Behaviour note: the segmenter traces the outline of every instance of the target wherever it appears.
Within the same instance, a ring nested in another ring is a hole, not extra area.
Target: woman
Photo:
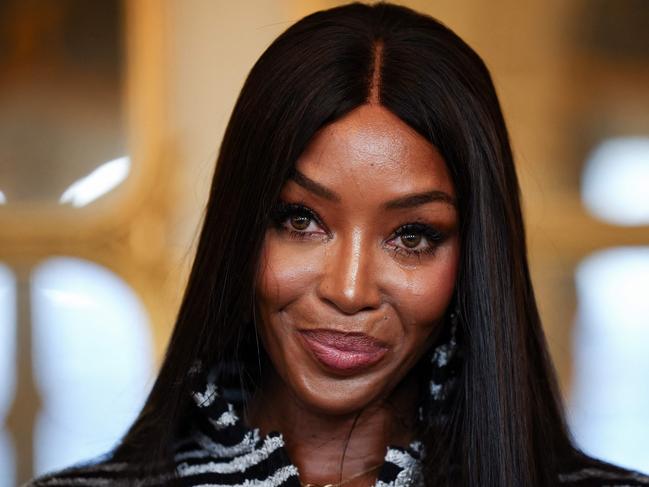
[[[504,121],[489,73],[477,54],[452,32],[431,18],[391,4],[353,4],[308,15],[275,40],[254,66],[242,90],[223,139],[198,250],[166,357],[143,411],[116,450],[101,461],[38,479],[32,485],[228,485],[437,486],[648,485],[649,478],[589,459],[571,445],[529,278],[518,185]]]

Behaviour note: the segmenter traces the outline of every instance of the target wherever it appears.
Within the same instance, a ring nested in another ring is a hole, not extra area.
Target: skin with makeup
[[[294,174],[283,186],[273,225],[266,232],[257,286],[258,310],[262,340],[274,366],[248,409],[248,421],[265,431],[282,431],[289,454],[305,481],[322,485],[340,481],[381,463],[388,444],[407,445],[413,438],[412,425],[416,407],[416,384],[408,373],[435,338],[453,294],[459,258],[458,215],[453,184],[443,158],[434,146],[384,107],[372,103],[361,106],[317,133],[295,165]],[[375,470],[345,485],[367,485],[377,476]]]

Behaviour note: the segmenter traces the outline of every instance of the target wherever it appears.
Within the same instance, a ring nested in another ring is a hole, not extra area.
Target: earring
[[[443,400],[447,395],[447,385],[452,379],[449,373],[452,360],[457,354],[458,345],[457,344],[457,329],[459,312],[454,310],[449,316],[449,322],[447,326],[447,332],[442,341],[433,350],[431,358],[431,364],[435,373],[430,384],[431,395],[434,400]]]
[[[428,353],[428,360],[430,376],[426,393],[422,404],[419,409],[419,418],[422,422],[426,419],[428,424],[438,424],[446,419],[446,415],[449,408],[448,400],[456,387],[458,371],[461,360],[458,336],[460,310],[456,300],[448,316],[437,342]]]

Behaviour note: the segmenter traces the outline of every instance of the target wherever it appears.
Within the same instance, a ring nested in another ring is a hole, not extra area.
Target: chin
[[[330,374],[315,367],[298,375],[288,372],[288,377],[282,378],[293,395],[303,406],[311,411],[330,416],[338,416],[351,415],[381,401],[389,396],[404,376],[400,372],[404,368],[390,364],[384,364],[381,368],[363,373],[344,377]]]
[[[384,391],[384,387],[380,384],[366,383],[362,385],[362,379],[348,379],[333,378],[328,380],[303,381],[296,387],[291,387],[293,393],[303,405],[311,411],[330,416],[342,416],[351,415],[362,410],[384,396],[388,395],[390,391]]]

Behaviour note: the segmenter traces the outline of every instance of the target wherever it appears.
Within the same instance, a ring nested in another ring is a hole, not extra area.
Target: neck
[[[387,445],[406,447],[412,440],[412,419],[415,414],[417,390],[414,378],[408,377],[384,400],[347,415],[328,415],[312,410],[296,398],[274,371],[263,381],[264,385],[251,400],[245,417],[248,424],[259,428],[262,435],[272,431],[282,432],[290,459],[298,468],[302,482],[322,485],[338,483],[383,463]],[[345,487],[356,487],[366,485],[378,475],[378,468],[345,484]]]

